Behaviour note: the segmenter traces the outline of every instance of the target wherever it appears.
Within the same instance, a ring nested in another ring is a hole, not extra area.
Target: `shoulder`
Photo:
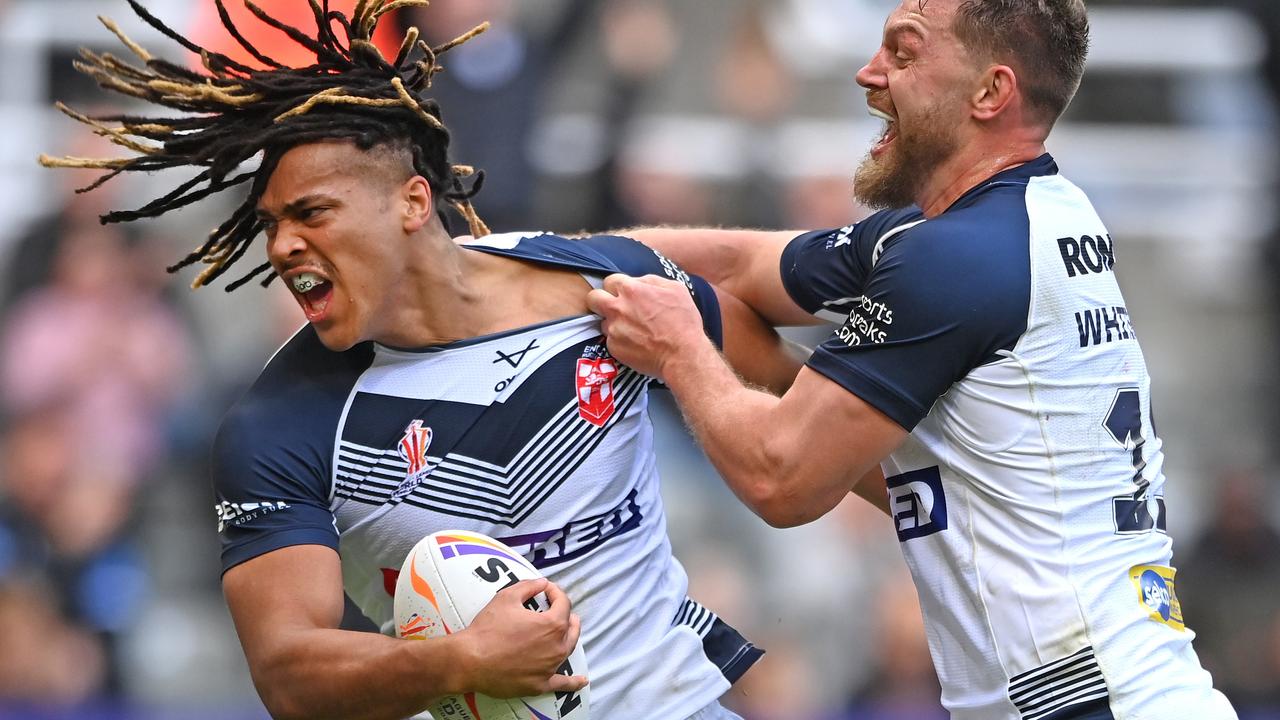
[[[215,470],[227,470],[260,463],[264,455],[274,453],[285,454],[303,446],[316,445],[318,436],[331,439],[351,388],[373,360],[373,349],[366,344],[344,352],[333,352],[323,346],[312,327],[307,325],[275,353],[257,379],[223,419],[215,440]],[[216,471],[215,480],[221,481],[234,473]]]
[[[687,280],[672,262],[656,251],[631,238],[609,234],[593,235],[580,238],[571,238],[547,232],[514,232],[469,239],[465,244],[469,248],[485,252],[588,272],[606,274],[618,272],[631,275],[664,274],[673,279]]]
[[[957,290],[970,288],[986,295],[998,293],[1003,289],[1023,293],[1030,280],[1031,227],[1028,216],[1025,184],[1002,184],[989,187],[971,201],[953,207],[938,217],[918,222],[881,240],[873,252],[876,271],[888,271],[901,265],[906,275],[917,276],[923,281]]]

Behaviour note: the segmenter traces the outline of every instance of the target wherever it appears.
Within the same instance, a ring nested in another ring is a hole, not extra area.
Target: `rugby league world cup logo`
[[[428,460],[427,453],[434,433],[430,427],[423,427],[423,420],[415,419],[406,428],[403,436],[398,444],[399,455],[407,462],[406,478],[397,488],[391,499],[394,503],[411,493],[425,478],[430,472],[432,468]]]

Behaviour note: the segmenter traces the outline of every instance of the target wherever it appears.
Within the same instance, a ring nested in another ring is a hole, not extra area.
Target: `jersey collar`
[[[995,187],[1012,185],[1025,186],[1032,178],[1058,174],[1059,170],[1055,160],[1047,151],[1035,159],[1000,172],[983,181],[965,193],[948,207],[945,212],[967,205],[974,198],[989,189]]]

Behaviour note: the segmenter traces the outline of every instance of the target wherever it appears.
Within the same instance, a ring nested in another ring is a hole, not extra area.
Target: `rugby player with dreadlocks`
[[[109,171],[88,190],[124,172],[196,167],[198,175],[137,210],[108,213],[104,223],[153,217],[247,182],[249,196],[202,244],[172,269],[205,262],[195,287],[218,280],[265,231],[267,260],[228,285],[229,291],[262,274],[285,281],[309,321],[273,358],[218,431],[213,465],[226,597],[256,685],[275,717],[402,717],[420,711],[439,695],[474,691],[506,698],[558,690],[565,705],[577,702],[586,677],[555,674],[581,633],[591,675],[591,714],[598,718],[726,718],[718,699],[762,653],[721,619],[686,596],[688,583],[665,534],[646,405],[650,379],[612,360],[585,297],[609,273],[660,274],[682,281],[701,310],[705,330],[752,381],[779,389],[797,370],[774,336],[742,305],[633,240],[609,235],[573,241],[545,233],[490,235],[470,203],[482,176],[448,160],[449,135],[436,104],[425,97],[442,55],[484,28],[433,49],[410,28],[396,57],[387,59],[369,39],[380,17],[397,8],[426,4],[427,0],[359,0],[349,16],[310,0],[318,31],[313,37],[244,2],[255,15],[316,54],[314,66],[286,67],[249,44],[216,0],[226,30],[264,67],[257,69],[199,47],[129,0],[139,18],[202,58],[203,73],[158,59],[103,19],[139,62],[86,51],[77,66],[106,88],[183,114],[159,117],[70,115],[136,155],[122,159],[40,158],[48,166],[101,168]],[[405,554],[424,535],[446,528],[496,535],[521,551],[552,581],[525,582],[499,593],[472,626],[442,639],[412,642],[339,629],[344,591],[386,632],[393,630],[392,591]],[[446,230],[450,207],[465,217],[473,237],[455,241]],[[551,610],[531,613],[520,604],[546,587]],[[559,585],[575,598],[580,625]]]

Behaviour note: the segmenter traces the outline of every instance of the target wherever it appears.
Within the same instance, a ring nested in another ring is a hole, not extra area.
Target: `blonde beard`
[[[868,153],[854,175],[854,199],[871,209],[892,209],[906,207],[916,203],[931,175],[958,150],[959,144],[944,117],[942,110],[943,100],[928,107],[922,117],[911,124],[915,131],[899,125],[897,137],[886,151],[877,158]]]

